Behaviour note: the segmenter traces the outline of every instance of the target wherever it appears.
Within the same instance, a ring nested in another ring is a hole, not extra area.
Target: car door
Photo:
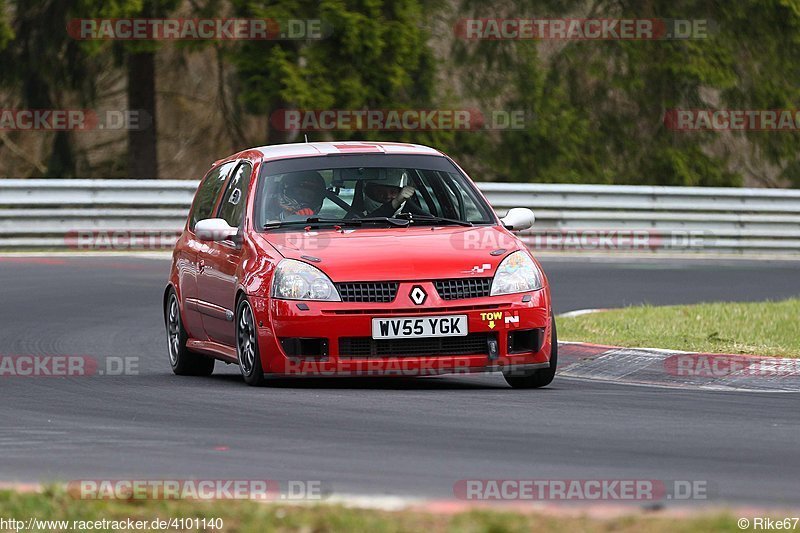
[[[230,239],[208,242],[200,257],[204,264],[198,282],[199,297],[202,301],[202,319],[205,332],[210,340],[229,346],[235,346],[235,330],[233,321],[235,312],[235,295],[237,283],[237,270],[242,257],[242,250],[240,236],[243,229],[244,212],[253,166],[248,160],[237,164],[231,174],[216,210],[215,217],[224,219],[229,225],[240,229],[240,234]]]
[[[183,319],[184,325],[190,337],[199,340],[207,340],[198,305],[198,278],[202,264],[199,260],[199,255],[203,249],[207,247],[207,243],[197,239],[194,229],[197,222],[212,216],[217,205],[219,197],[230,171],[236,163],[232,162],[217,166],[208,172],[201,182],[196,193],[189,215],[186,230],[182,236],[176,250],[176,263],[178,267],[179,276],[180,296],[183,302]]]

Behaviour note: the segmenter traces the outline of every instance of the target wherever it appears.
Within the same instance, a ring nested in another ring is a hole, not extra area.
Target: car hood
[[[479,276],[488,277],[493,275],[500,261],[509,253],[524,246],[513,234],[499,226],[478,226],[470,228],[457,226],[433,227],[427,225],[405,228],[349,228],[339,231],[329,229],[307,232],[290,232],[276,231],[258,234],[285,257],[311,263],[321,269],[335,282],[343,281],[418,280]]]

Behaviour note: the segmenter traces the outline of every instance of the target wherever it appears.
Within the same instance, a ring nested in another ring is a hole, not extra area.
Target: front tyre
[[[253,386],[262,386],[265,381],[258,345],[257,334],[253,311],[246,297],[242,297],[237,304],[236,321],[236,344],[240,370],[246,384]]]
[[[557,367],[558,353],[557,334],[555,320],[553,319],[551,323],[551,345],[550,368],[540,369],[521,375],[515,375],[515,371],[504,372],[504,378],[511,387],[523,389],[540,388],[549,385],[554,379]]]
[[[174,374],[185,376],[209,376],[213,373],[215,362],[214,358],[207,357],[191,352],[186,346],[188,335],[182,323],[179,304],[175,291],[171,289],[167,301],[165,312],[165,320],[167,332],[170,364]]]

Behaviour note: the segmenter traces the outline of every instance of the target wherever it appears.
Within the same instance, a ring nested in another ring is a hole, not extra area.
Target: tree
[[[72,3],[48,0],[29,0],[15,3],[10,31],[7,25],[0,24],[0,42],[7,42],[13,34],[14,40],[11,46],[6,46],[0,54],[0,68],[4,73],[1,83],[10,88],[20,88],[19,96],[23,106],[27,108],[47,109],[64,107],[63,92],[65,88],[79,90],[82,103],[90,101],[93,95],[90,73],[93,67],[82,52],[79,43],[66,36],[65,27]],[[59,131],[54,134],[51,152],[46,171],[46,176],[67,177],[75,176],[75,160],[72,145],[72,133],[68,131]]]
[[[476,159],[494,171],[498,179],[521,181],[555,181],[678,185],[725,186],[742,185],[743,175],[770,186],[788,180],[800,185],[797,132],[748,133],[674,132],[664,126],[665,111],[678,108],[795,109],[800,95],[800,68],[795,59],[800,48],[800,3],[796,0],[750,0],[710,3],[699,0],[595,0],[591,2],[560,0],[509,0],[491,5],[491,12],[478,0],[462,0],[457,11],[459,17],[548,17],[704,19],[710,21],[708,36],[690,40],[525,42],[518,41],[453,42],[455,64],[470,72],[472,84],[467,93],[493,105],[518,106],[535,117],[523,131],[502,131],[499,143],[489,139],[474,143]],[[547,60],[540,59],[540,50],[547,48]]]
[[[0,50],[4,50],[8,44],[14,37],[14,33],[8,20],[7,11],[5,0],[0,0]]]
[[[153,41],[147,42],[135,41],[118,44],[117,53],[121,55],[127,72],[127,92],[129,109],[141,113],[148,118],[148,127],[137,129],[130,129],[128,133],[128,150],[127,159],[128,177],[134,179],[155,179],[159,177],[157,146],[158,135],[157,118],[156,67],[156,54],[159,44]],[[140,0],[138,6],[129,13],[131,17],[148,19],[165,17],[178,6],[180,0]]]
[[[137,0],[114,0],[110,1],[88,0],[12,0],[14,17],[9,26],[2,16],[7,12],[0,0],[0,67],[4,74],[0,83],[16,92],[24,107],[39,109],[65,108],[73,102],[82,107],[91,107],[96,98],[95,79],[106,63],[98,58],[103,45],[96,43],[79,41],[71,37],[66,30],[69,20],[80,17],[120,17],[135,4]],[[73,132],[60,130],[54,133],[45,175],[51,177],[74,177],[76,173]]]
[[[800,186],[799,132],[675,132],[664,125],[665,113],[671,109],[795,109],[800,96],[800,0],[743,0],[733,3],[686,0],[499,0],[489,4],[479,0],[0,0],[0,85],[26,107],[90,106],[97,99],[96,77],[113,59],[127,74],[128,107],[146,112],[154,121],[148,129],[128,132],[128,176],[150,178],[158,176],[157,77],[175,66],[156,63],[156,53],[164,43],[72,40],[63,29],[71,18],[161,18],[179,12],[188,17],[230,16],[248,18],[323,20],[324,39],[215,42],[225,124],[233,146],[298,140],[298,134],[271,126],[268,119],[275,111],[290,109],[429,109],[480,108],[487,117],[494,111],[521,111],[527,120],[521,129],[468,131],[343,131],[309,134],[312,139],[338,138],[413,141],[434,145],[454,155],[476,178],[516,181],[736,186],[746,183]],[[662,18],[711,20],[709,36],[685,40],[627,41],[465,41],[452,34],[456,19],[485,17]],[[76,160],[72,132],[48,133],[47,176],[75,176]],[[268,124],[256,140],[246,138],[253,124]],[[200,48],[209,42],[166,44]],[[170,124],[158,124],[168,134]]]
[[[274,19],[278,21],[290,19],[320,19],[329,33],[324,39],[301,41],[248,41],[231,50],[229,56],[237,71],[241,86],[240,99],[247,112],[269,116],[278,109],[297,108],[308,110],[382,108],[430,105],[434,96],[434,71],[433,56],[427,45],[427,34],[423,27],[425,15],[417,0],[360,0],[344,2],[338,0],[269,2],[261,0],[233,0],[237,16]],[[290,133],[271,127],[265,134],[269,143],[284,142],[290,138]],[[426,134],[378,134],[370,132],[369,137],[419,138]],[[337,132],[337,136],[347,138],[363,136],[361,132]]]

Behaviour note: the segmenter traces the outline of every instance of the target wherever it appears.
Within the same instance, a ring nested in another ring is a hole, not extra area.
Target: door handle
[[[205,268],[205,262],[204,260],[200,260],[198,263],[198,271],[201,273],[203,273]]]

